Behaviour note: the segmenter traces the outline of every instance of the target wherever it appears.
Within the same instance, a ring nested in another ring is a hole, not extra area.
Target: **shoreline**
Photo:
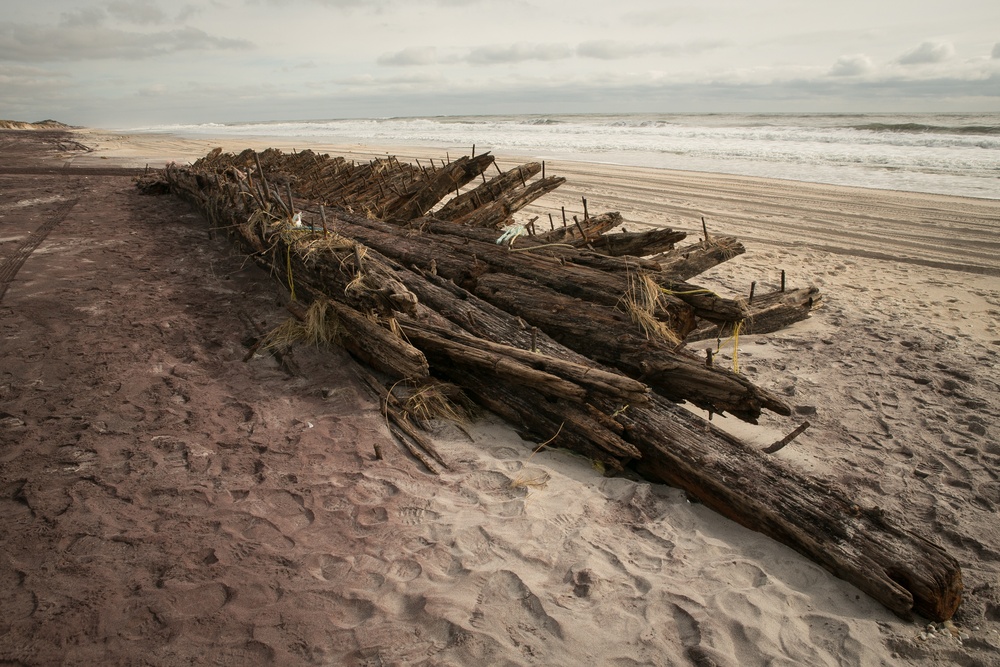
[[[1,261],[9,260],[41,225],[51,230],[13,278],[1,302],[2,352],[13,364],[0,385],[3,540],[8,549],[0,574],[11,593],[0,605],[11,630],[0,636],[0,658],[32,662],[146,654],[172,665],[195,657],[248,664],[301,664],[303,653],[329,661],[545,664],[757,664],[875,665],[993,664],[1000,646],[999,444],[1000,286],[992,275],[928,266],[933,261],[997,272],[1000,201],[584,163],[547,162],[547,172],[570,179],[524,214],[581,213],[584,195],[592,213],[620,209],[630,230],[668,225],[700,237],[703,214],[711,234],[737,236],[748,252],[696,278],[697,283],[726,295],[777,284],[786,268],[790,286],[819,285],[824,301],[809,319],[770,335],[740,337],[740,367],[757,384],[780,392],[795,408],[792,420],[768,415],[748,438],[750,446],[765,446],[807,418],[812,427],[775,455],[787,464],[856,490],[859,502],[881,507],[953,553],[962,563],[967,595],[951,628],[899,620],[858,591],[780,545],[689,502],[676,490],[629,478],[601,478],[580,458],[522,441],[510,427],[489,417],[463,432],[442,424],[434,437],[455,468],[436,479],[422,473],[388,438],[378,407],[350,375],[351,361],[338,351],[295,350],[299,374],[288,375],[269,357],[244,362],[242,311],[266,330],[284,320],[267,276],[251,268],[177,199],[140,197],[127,176],[0,174]],[[196,147],[175,138],[111,136],[69,161],[77,168],[111,166],[118,160],[170,160]],[[212,147],[241,151],[247,141],[197,143],[200,158]],[[382,443],[387,460],[373,460],[372,443]],[[732,349],[722,347],[718,364],[731,362]]]
[[[143,146],[153,146],[151,167],[162,168],[169,159],[158,153],[169,145],[175,153],[192,162],[218,146],[228,153],[246,148],[261,150],[271,147],[284,151],[309,150],[347,157],[354,155],[366,159],[390,155],[410,159],[432,158],[443,159],[448,155],[457,156],[470,153],[472,146],[433,146],[413,143],[385,142],[330,142],[308,137],[294,137],[270,135],[186,135],[169,132],[115,132],[110,130],[86,128],[68,128],[97,143],[96,151],[106,153],[107,158],[135,167],[144,167],[141,154]],[[586,156],[542,158],[530,151],[497,151],[487,148],[499,161],[510,162],[544,161],[552,165],[571,164],[591,165],[617,170],[634,170],[638,173],[652,172],[711,175],[741,179],[768,181],[842,189],[957,198],[988,202],[1000,201],[1000,195],[992,198],[966,195],[850,185],[811,180],[799,180],[781,177],[748,175],[726,171],[687,169],[641,165],[591,159]],[[477,146],[477,153],[483,153],[483,146]]]

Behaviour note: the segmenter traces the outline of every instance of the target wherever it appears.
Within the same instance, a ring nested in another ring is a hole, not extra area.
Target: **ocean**
[[[1000,199],[1000,113],[870,114],[771,114],[610,114],[455,116],[319,120],[159,126],[127,129],[133,132],[168,132],[184,136],[216,135],[293,138],[337,144],[358,143],[370,146],[434,146],[465,154],[475,144],[477,153],[487,151],[550,160],[561,159],[768,177],[833,184]]]

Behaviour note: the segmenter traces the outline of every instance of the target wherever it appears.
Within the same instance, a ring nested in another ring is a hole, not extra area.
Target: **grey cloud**
[[[174,30],[147,33],[125,31],[102,27],[67,27],[51,28],[27,24],[0,23],[0,60],[21,61],[51,61],[124,58],[137,59],[190,50],[252,49],[252,44],[244,40],[215,37],[195,28],[187,27]]]
[[[1000,59],[1000,42],[999,42],[994,45],[994,46],[991,54],[993,59]]]
[[[159,24],[165,22],[166,16],[151,0],[114,0],[107,5],[108,13],[117,18],[136,24]]]
[[[582,42],[577,48],[577,54],[584,57],[608,60],[627,58],[649,53],[651,49],[650,45],[645,45],[609,40]]]
[[[721,41],[703,41],[678,44],[649,44],[635,43],[611,40],[597,40],[582,43],[575,49],[578,56],[606,60],[621,59],[645,55],[656,55],[671,56],[698,53],[723,46],[725,43]]]
[[[466,60],[472,64],[483,65],[515,63],[533,60],[544,61],[551,61],[569,58],[572,54],[572,50],[565,45],[553,44],[544,44],[518,43],[513,45],[501,46],[488,46],[475,49],[466,56]]]
[[[107,16],[104,10],[98,7],[88,7],[69,12],[63,12],[60,16],[60,25],[66,27],[90,27],[99,25],[105,21]]]
[[[684,19],[692,13],[690,9],[679,10],[675,8],[647,11],[629,12],[622,16],[623,20],[629,24],[639,26],[647,26],[652,25],[667,26],[675,24]]]
[[[379,65],[390,66],[416,66],[433,64],[437,62],[437,53],[435,47],[411,47],[397,52],[380,56],[377,61]]]
[[[341,9],[366,8],[374,10],[379,10],[386,4],[386,0],[246,0],[247,4],[252,5],[267,5],[286,6],[294,4],[312,4]]]
[[[863,54],[841,56],[828,73],[832,76],[855,76],[865,74],[872,71],[874,67],[869,57]]]
[[[899,57],[898,62],[904,65],[935,63],[942,62],[954,55],[954,48],[952,44],[948,42],[938,42],[926,41],[915,48]]]

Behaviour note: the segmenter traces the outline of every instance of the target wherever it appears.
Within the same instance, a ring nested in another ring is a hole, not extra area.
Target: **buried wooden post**
[[[542,161],[542,179],[546,178],[545,177],[545,161]],[[148,169],[148,164],[147,167]]]
[[[290,213],[293,217],[295,213],[293,195],[291,185],[290,183],[286,183],[286,189],[289,201]]]
[[[713,366],[713,350],[710,348],[706,348],[706,366],[709,367]]]
[[[584,210],[584,219],[585,221],[589,220],[589,216],[586,197],[582,197],[583,206]]]
[[[577,228],[580,232],[583,242],[587,242],[588,238],[585,231],[578,218],[574,214],[573,219],[575,224]]]
[[[780,290],[781,292],[785,292],[786,282],[786,274],[785,270],[781,270],[781,279]]]
[[[704,242],[707,243],[708,239],[707,226],[704,215],[701,218],[702,223],[703,231]]]
[[[807,420],[805,422],[783,438],[777,441],[763,450],[763,452],[770,454],[777,452],[806,430],[811,425]]]
[[[562,215],[562,219],[563,227],[567,227],[567,222],[565,208],[563,205],[561,208]]]
[[[320,210],[321,220],[324,234],[324,238],[328,237],[329,235],[325,210],[324,206],[321,204],[319,208]]]
[[[550,224],[550,230],[554,232],[554,223],[551,212],[550,214],[549,212],[548,216]]]
[[[756,281],[752,281],[751,283],[748,302],[750,304],[752,304],[756,285]]]

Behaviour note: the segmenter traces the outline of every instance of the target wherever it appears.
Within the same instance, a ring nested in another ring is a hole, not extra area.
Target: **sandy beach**
[[[775,455],[801,471],[838,482],[960,560],[965,599],[953,622],[906,621],[793,551],[689,501],[682,492],[633,477],[604,478],[581,457],[537,447],[490,414],[464,427],[442,422],[433,436],[452,469],[431,477],[393,442],[376,402],[343,351],[297,348],[285,364],[262,354],[245,361],[246,341],[287,318],[276,297],[278,287],[177,198],[142,196],[125,170],[192,162],[215,147],[305,149],[363,159],[390,153],[402,160],[445,156],[441,149],[284,143],[263,139],[191,139],[74,130],[71,140],[25,130],[0,132],[0,467],[0,664],[247,665],[1000,665],[1000,373],[1000,201],[565,161],[547,162],[546,171],[569,181],[520,215],[546,219],[567,213],[621,211],[629,231],[667,226],[700,236],[703,216],[711,234],[738,236],[748,251],[696,279],[724,296],[777,286],[783,269],[791,287],[818,286],[824,300],[808,319],[779,332],[740,338],[740,372],[789,399],[793,417],[766,416],[757,427],[717,417],[715,422],[763,448],[808,419],[811,428]],[[499,155],[501,167],[515,166],[518,156]]]

